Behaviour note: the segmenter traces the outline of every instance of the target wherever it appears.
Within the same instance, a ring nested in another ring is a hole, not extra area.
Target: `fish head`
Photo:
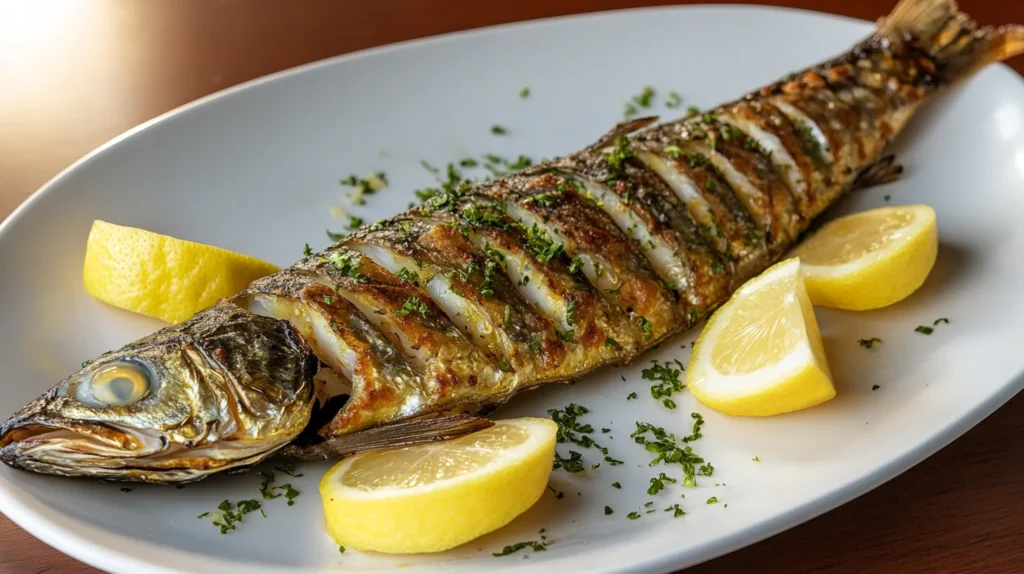
[[[252,465],[291,441],[307,426],[315,400],[312,379],[319,365],[316,357],[286,322],[252,314],[226,302],[201,312],[183,324],[169,327],[90,362],[15,414],[0,427],[0,460],[14,467],[50,474],[164,483],[193,481],[218,471]]]

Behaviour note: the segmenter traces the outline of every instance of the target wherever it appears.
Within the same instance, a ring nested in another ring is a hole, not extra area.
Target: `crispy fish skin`
[[[848,190],[892,180],[899,172],[883,152],[922,102],[985,65],[1024,52],[1024,27],[978,28],[948,0],[903,0],[871,36],[846,53],[710,110],[653,127],[654,117],[622,123],[584,150],[490,182],[451,185],[419,207],[362,229],[330,248],[268,278],[181,325],[170,327],[89,364],[0,426],[0,459],[14,466],[43,473],[158,482],[192,481],[217,471],[250,465],[287,445],[289,455],[323,459],[373,448],[439,439],[482,428],[489,422],[471,415],[488,411],[524,389],[580,377],[602,365],[622,363],[707,317],[739,285],[781,256],[820,214]],[[321,363],[349,388],[347,401],[325,427],[308,428],[322,414],[314,403],[313,372]],[[143,394],[129,384],[141,377],[150,385]],[[120,406],[94,404],[100,395]]]

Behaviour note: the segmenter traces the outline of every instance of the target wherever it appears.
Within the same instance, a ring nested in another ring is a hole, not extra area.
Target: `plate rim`
[[[15,221],[76,171],[136,134],[155,127],[175,116],[238,92],[318,69],[368,57],[524,28],[557,25],[567,21],[611,19],[630,14],[702,10],[726,12],[749,11],[809,16],[851,25],[874,25],[871,21],[801,8],[748,4],[698,4],[616,9],[525,20],[437,34],[362,49],[316,60],[254,78],[182,104],[126,130],[93,149],[54,175],[26,198],[0,222],[0,241],[4,241]],[[1023,371],[982,402],[925,440],[870,473],[789,508],[775,517],[743,528],[730,535],[711,540],[688,550],[686,554],[672,553],[635,561],[627,566],[603,568],[601,572],[669,572],[695,565],[752,545],[813,519],[869,492],[912,468],[964,434],[1024,390]],[[206,555],[149,541],[114,535],[132,544],[135,554],[92,541],[75,528],[90,525],[66,514],[51,518],[45,515],[61,511],[46,506],[29,493],[9,489],[0,481],[0,511],[19,527],[57,551],[96,568],[113,571],[144,571],[162,574],[185,574],[187,570],[138,558],[141,551],[200,560],[213,567],[236,567],[243,563],[249,572],[280,572],[297,570],[282,566],[271,567]],[[989,67],[1015,79],[1018,85],[1024,88],[1024,78],[1003,62]]]

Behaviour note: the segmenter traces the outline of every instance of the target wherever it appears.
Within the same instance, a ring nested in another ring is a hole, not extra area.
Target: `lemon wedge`
[[[807,408],[832,399],[836,395],[813,310],[802,280],[800,260],[794,258],[778,263],[745,284],[711,317],[695,344],[686,383],[694,396],[707,406],[729,415],[768,416]]]
[[[936,215],[933,209],[925,205],[913,205],[879,208],[854,214],[830,222],[794,250],[793,255],[801,259],[807,291],[814,305],[853,310],[875,309],[893,304],[907,297],[923,284],[936,260],[938,245]]]
[[[277,271],[278,267],[254,258],[215,247],[186,241],[136,228],[120,226],[98,220],[93,223],[87,242],[83,273],[84,287],[90,295],[113,306],[172,322],[179,322],[216,303],[220,298],[237,294],[254,280]]]
[[[392,553],[439,552],[460,545],[503,526],[531,507],[543,494],[552,468],[557,426],[551,419],[521,418],[497,422],[494,426],[456,439],[407,447],[363,453],[343,460],[326,473],[320,484],[327,531],[339,545],[356,549]]]

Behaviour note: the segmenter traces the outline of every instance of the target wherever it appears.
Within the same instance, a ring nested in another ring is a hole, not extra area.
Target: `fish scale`
[[[0,459],[14,467],[54,474],[154,482],[185,482],[254,463],[282,449],[290,455],[317,459],[456,436],[488,426],[480,416],[524,389],[578,378],[603,365],[628,362],[638,354],[707,317],[739,285],[781,256],[818,215],[849,190],[892,180],[900,171],[882,154],[921,102],[985,65],[1024,51],[1024,27],[978,29],[950,0],[903,0],[871,36],[844,54],[705,112],[654,126],[655,117],[620,123],[587,149],[494,180],[475,184],[452,182],[425,203],[391,219],[365,226],[339,243],[174,326],[99,358],[11,417],[0,429]],[[81,405],[75,389],[107,384],[101,375],[114,369],[145,376],[149,389],[129,405]],[[317,403],[313,389],[314,366],[323,364],[347,386],[349,395],[337,412]]]

